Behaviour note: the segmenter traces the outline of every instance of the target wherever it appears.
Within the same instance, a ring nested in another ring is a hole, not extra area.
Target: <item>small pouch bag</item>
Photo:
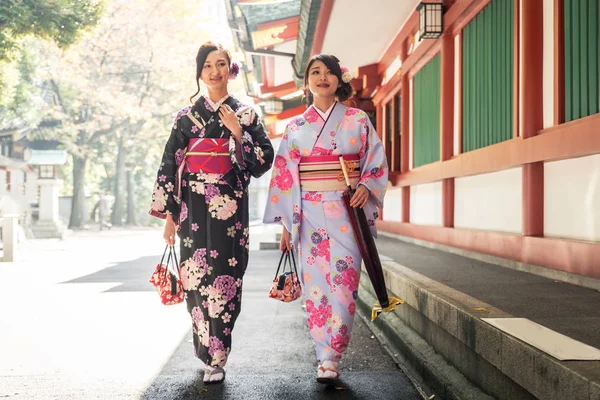
[[[269,293],[269,297],[285,302],[291,302],[301,297],[302,291],[298,276],[298,274],[293,251],[284,250],[282,253],[272,286]],[[280,274],[282,263],[283,261],[283,269]],[[289,264],[289,270],[286,268]]]
[[[178,272],[178,263],[175,249],[171,246],[167,245],[160,262],[157,266],[150,279],[149,282],[153,284],[157,290],[163,304],[170,305],[181,303],[184,299],[185,295]],[[166,264],[162,264],[168,249],[169,253]],[[169,264],[173,264],[173,268],[175,272],[169,270]]]

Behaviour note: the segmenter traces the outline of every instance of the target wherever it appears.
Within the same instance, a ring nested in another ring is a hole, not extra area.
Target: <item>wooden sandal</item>
[[[318,366],[317,375],[317,382],[324,384],[332,385],[338,383],[339,379],[339,373],[337,370],[337,366],[331,361],[327,360]]]
[[[211,384],[220,383],[224,381],[226,373],[224,369],[222,368],[217,367],[213,368],[208,368],[208,367],[205,369],[203,381],[206,384]],[[211,376],[216,375],[218,374],[222,374],[222,378],[218,379],[211,380]]]

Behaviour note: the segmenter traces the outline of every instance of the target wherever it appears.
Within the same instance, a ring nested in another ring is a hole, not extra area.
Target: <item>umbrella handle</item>
[[[348,174],[345,163],[343,159],[343,156],[340,156],[339,158],[342,171],[345,178],[346,183],[349,189],[350,188],[351,190],[351,186]]]

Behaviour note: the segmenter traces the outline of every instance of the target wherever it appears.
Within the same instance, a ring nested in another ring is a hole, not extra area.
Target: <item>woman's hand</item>
[[[283,229],[281,238],[280,243],[280,251],[284,251],[286,248],[288,251],[292,249],[291,244],[290,237],[290,233],[284,226]]]
[[[239,143],[241,142],[242,128],[240,124],[237,116],[231,107],[226,104],[222,104],[219,110],[219,115],[225,127],[231,131],[235,138]]]
[[[359,185],[355,192],[350,201],[350,205],[351,207],[355,207],[360,206],[358,207],[362,208],[367,204],[370,192],[369,191],[364,185]]]
[[[174,246],[176,238],[176,227],[171,215],[172,214],[167,214],[163,237],[167,245]]]

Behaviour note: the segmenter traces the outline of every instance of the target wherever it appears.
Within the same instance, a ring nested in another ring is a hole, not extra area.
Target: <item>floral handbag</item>
[[[172,246],[167,245],[160,262],[157,266],[149,281],[151,283],[155,286],[163,304],[170,305],[181,303],[184,299],[185,295],[181,281],[178,275],[178,263],[175,250]],[[177,274],[169,270],[169,265],[171,261]],[[169,253],[166,264],[162,264],[168,249]]]
[[[301,285],[300,284],[293,251],[284,250],[282,253],[272,286],[269,293],[269,297],[285,302],[291,302],[301,297],[302,293]],[[281,267],[283,261],[283,269],[281,275],[279,272]],[[289,264],[289,271],[285,270]]]

